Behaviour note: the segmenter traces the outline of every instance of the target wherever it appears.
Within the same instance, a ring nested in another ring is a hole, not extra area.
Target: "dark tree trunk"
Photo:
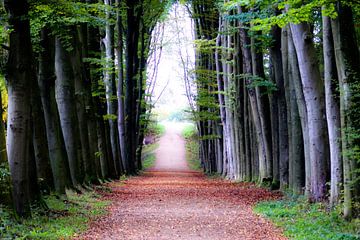
[[[50,190],[54,188],[54,184],[51,166],[50,161],[48,144],[47,140],[45,123],[44,116],[41,99],[39,91],[39,84],[33,84],[31,89],[32,121],[32,131],[33,135],[32,139],[34,156],[37,173],[37,177],[39,181],[41,189],[50,192]]]
[[[136,118],[137,114],[136,110],[137,110],[136,106],[137,96],[136,92],[137,86],[137,76],[139,68],[138,46],[139,44],[140,22],[139,18],[140,18],[137,7],[140,1],[127,0],[127,23],[126,46],[126,65],[125,88],[126,89],[125,96],[125,143],[126,147],[125,152],[125,159],[128,164],[129,168],[129,174],[134,174],[137,172],[136,159],[137,139]]]
[[[359,137],[360,121],[359,123],[360,115],[359,106],[360,96],[359,92],[360,76],[359,65],[360,67],[360,59],[359,52],[354,49],[358,49],[354,26],[352,8],[338,1],[337,2],[338,19],[332,20],[332,31],[333,35],[337,69],[341,96],[340,97],[340,109],[342,136],[341,140],[343,159],[344,205],[344,216],[349,219],[360,215],[360,208],[357,204],[360,198],[359,175],[357,171],[359,168],[359,159],[353,156],[358,156],[360,141]]]
[[[10,44],[10,48],[6,75],[8,91],[8,98],[9,102],[8,107],[7,146],[8,157],[10,168],[12,183],[13,199],[16,213],[22,217],[26,217],[30,216],[30,200],[29,185],[30,181],[36,181],[36,179],[29,179],[30,135],[31,121],[30,108],[31,110],[30,92],[31,86],[34,82],[32,70],[32,49],[30,33],[30,25],[28,17],[28,5],[27,1],[12,0],[14,1],[4,0],[6,10],[9,14],[9,18],[8,22],[12,29],[9,40]]]
[[[105,48],[105,63],[104,79],[106,95],[107,109],[107,113],[110,129],[110,139],[112,155],[116,172],[116,176],[120,176],[122,172],[122,165],[120,151],[118,131],[117,122],[117,103],[116,96],[115,69],[115,65],[114,42],[114,31],[115,25],[111,23],[111,18],[112,16],[111,11],[106,11],[106,16],[108,20],[105,29],[105,37],[103,40]],[[103,0],[107,6],[113,6],[113,0]]]
[[[71,185],[71,181],[67,156],[60,124],[60,119],[55,96],[55,48],[54,44],[55,44],[54,38],[50,36],[50,31],[46,28],[41,31],[41,39],[40,44],[42,48],[39,58],[39,70],[38,81],[44,114],[47,139],[50,160],[56,193],[65,194],[65,188]]]

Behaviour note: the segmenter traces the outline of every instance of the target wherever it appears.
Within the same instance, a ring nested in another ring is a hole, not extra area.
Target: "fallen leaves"
[[[252,213],[252,206],[259,201],[276,199],[281,196],[276,193],[272,193],[248,183],[234,183],[220,179],[208,179],[203,174],[196,172],[155,172],[147,172],[141,176],[131,178],[124,183],[117,182],[109,184],[112,190],[111,192],[101,192],[105,199],[114,202],[109,208],[109,214],[91,223],[90,230],[74,239],[187,239],[232,239],[287,239],[281,235],[281,231],[266,220]]]

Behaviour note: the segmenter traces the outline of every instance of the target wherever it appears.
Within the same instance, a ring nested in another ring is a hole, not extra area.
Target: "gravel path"
[[[278,196],[263,189],[258,188],[251,184],[235,183],[219,179],[209,179],[201,173],[189,170],[185,161],[184,142],[179,133],[179,128],[168,128],[167,132],[160,140],[160,145],[156,153],[157,159],[155,167],[140,176],[130,178],[124,182],[114,182],[109,185],[112,189],[112,193],[103,193],[105,199],[111,199],[113,203],[109,208],[109,214],[92,222],[88,231],[77,239],[106,239],[163,240],[181,239],[185,240],[200,239],[216,240],[257,239],[261,240],[280,239],[285,239],[279,230],[266,220],[252,213],[252,207],[257,201],[277,198]]]

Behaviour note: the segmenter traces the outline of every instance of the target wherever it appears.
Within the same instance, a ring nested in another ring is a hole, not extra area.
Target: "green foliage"
[[[191,124],[192,125],[188,125],[183,129],[182,134],[186,142],[186,158],[190,169],[198,171],[202,170],[201,163],[199,157],[199,145],[197,129],[196,129],[195,125]]]
[[[182,110],[178,110],[171,112],[169,116],[168,115],[168,120],[171,121],[175,121],[179,122],[183,121],[190,120],[192,116],[191,114],[191,110],[187,109],[180,109]]]
[[[113,114],[107,114],[103,116],[103,119],[106,120],[117,120],[117,115]]]
[[[71,191],[70,190],[67,194],[68,199],[64,200],[59,199],[55,196],[49,196],[45,198],[45,202],[49,206],[50,210],[46,211],[38,209],[32,212],[32,218],[30,219],[24,220],[20,223],[16,221],[12,211],[0,205],[0,233],[1,239],[68,239],[85,230],[90,220],[95,217],[105,213],[105,208],[110,202],[100,200],[98,195],[93,192],[85,192],[82,194],[77,194]]]
[[[9,199],[11,192],[10,173],[9,168],[7,163],[0,163],[0,203],[6,203],[10,200]]]
[[[155,121],[150,121],[145,132],[145,135],[148,136],[150,136],[149,135],[158,137],[162,136],[165,132],[166,130],[164,125]]]
[[[143,147],[142,154],[142,161],[143,170],[149,169],[150,168],[154,166],[156,160],[155,151],[159,146],[159,143],[155,143],[153,144],[147,145]]]
[[[341,218],[341,212],[340,208],[332,211],[328,211],[325,204],[320,203],[314,204],[310,204],[304,199],[299,199],[297,200],[291,199],[286,200],[265,202],[260,203],[255,206],[254,211],[270,219],[278,226],[284,229],[285,235],[292,239],[311,240],[323,240],[327,239],[338,240],[352,240],[359,239],[360,229],[360,224],[359,220],[354,220],[350,223]]]
[[[156,158],[154,153],[151,153],[145,156],[142,165],[143,163],[143,169],[145,170],[150,168],[154,166],[156,159]]]
[[[249,78],[251,79],[251,83],[248,85],[246,86],[249,88],[262,87],[266,89],[265,93],[267,94],[271,94],[272,92],[277,90],[277,88],[276,84],[266,79],[260,77],[247,74],[243,74],[239,77],[244,78]]]

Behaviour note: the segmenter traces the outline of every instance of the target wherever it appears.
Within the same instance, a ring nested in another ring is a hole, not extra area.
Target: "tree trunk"
[[[87,79],[86,78],[84,66],[82,61],[82,57],[81,46],[85,43],[80,42],[80,35],[82,35],[81,29],[78,27],[74,27],[73,42],[73,49],[71,53],[71,61],[73,69],[75,85],[75,98],[78,127],[81,147],[81,151],[82,161],[81,166],[83,167],[82,171],[85,183],[91,182],[96,178],[94,158],[90,153],[90,144],[89,137],[88,124],[89,120],[86,112],[87,110],[86,93],[87,95],[86,83]]]
[[[283,132],[281,135],[282,137],[280,145],[283,148],[281,152],[281,156],[279,164],[280,176],[280,189],[284,190],[289,187],[290,180],[288,175],[292,174],[291,170],[289,167],[289,163],[292,157],[291,132],[291,114],[290,93],[289,86],[290,76],[288,62],[288,41],[287,41],[289,33],[288,27],[284,27],[281,32],[281,36],[282,70],[283,71],[282,78],[282,83],[280,79],[281,96],[282,100],[281,102],[284,103],[284,106],[279,106],[282,115],[279,118],[279,127]],[[287,141],[285,146],[281,145],[286,141]]]
[[[307,108],[308,122],[309,146],[311,170],[311,192],[310,199],[314,201],[323,201],[326,197],[326,165],[328,154],[327,134],[327,128],[325,120],[325,113],[324,88],[318,66],[316,53],[312,39],[312,34],[308,25],[304,23],[298,24],[291,24],[291,30],[296,51],[299,64],[299,68],[302,82],[304,95]]]
[[[140,22],[139,18],[140,18],[137,7],[140,1],[127,0],[127,23],[126,46],[126,66],[125,87],[126,91],[125,96],[125,141],[126,145],[125,154],[125,158],[128,164],[129,168],[129,174],[135,174],[137,170],[135,163],[136,158],[137,140],[136,117],[138,113],[135,111],[137,110],[136,105],[137,97],[136,99],[137,80],[137,76],[139,68],[138,46],[139,44]]]
[[[9,18],[8,22],[12,29],[9,40],[10,44],[9,56],[7,66],[7,76],[8,98],[9,102],[8,107],[7,146],[8,157],[10,168],[12,183],[13,199],[16,213],[22,217],[26,217],[30,216],[29,182],[30,180],[28,175],[30,156],[29,150],[31,137],[30,132],[31,125],[30,114],[31,105],[30,94],[31,85],[34,84],[32,70],[32,49],[30,33],[30,25],[28,17],[28,5],[27,1],[8,1],[4,1],[6,10],[9,14]],[[31,181],[36,181],[36,179],[31,179]]]
[[[104,39],[103,39],[105,47],[105,60],[106,62],[104,74],[104,81],[106,90],[107,112],[108,117],[109,121],[110,131],[110,138],[112,154],[113,159],[116,170],[116,175],[119,176],[122,171],[119,141],[118,131],[117,124],[117,106],[116,93],[115,72],[114,59],[115,61],[114,48],[114,24],[110,23],[112,13],[108,10],[106,13],[108,20],[106,24],[105,31],[106,34]],[[112,0],[104,0],[105,5],[109,6],[113,6]]]
[[[56,100],[59,112],[62,131],[65,142],[65,147],[67,153],[72,183],[75,187],[82,183],[83,178],[82,178],[80,169],[81,165],[81,151],[77,116],[75,103],[74,75],[71,63],[70,54],[66,49],[63,42],[56,36],[55,45],[55,64],[56,80],[55,82]]]
[[[302,134],[304,151],[304,155],[305,173],[303,173],[305,178],[305,195],[310,197],[311,188],[310,190],[311,184],[311,178],[310,159],[309,140],[308,127],[306,105],[300,75],[297,58],[291,32],[289,32],[288,37],[288,51],[289,63],[291,71],[292,82],[294,85],[295,93],[299,114],[301,125]]]
[[[38,84],[32,84],[31,94],[32,116],[32,136],[33,150],[37,175],[40,185],[41,190],[45,190],[49,192],[54,188],[54,184],[51,166],[50,162],[49,151],[46,133],[44,114],[41,101]]]
[[[38,81],[44,114],[47,139],[50,161],[51,165],[56,193],[65,194],[65,188],[71,184],[71,181],[67,156],[65,148],[63,136],[61,130],[60,119],[55,97],[55,59],[54,38],[51,37],[49,30],[45,28],[41,33],[41,39],[40,44],[42,48],[39,58],[39,70]]]
[[[341,140],[343,159],[344,195],[344,217],[348,219],[359,216],[360,208],[355,204],[359,202],[360,194],[358,173],[355,171],[359,169],[358,149],[360,145],[359,134],[360,125],[359,121],[360,117],[359,110],[359,96],[360,73],[359,69],[360,63],[360,59],[359,52],[353,50],[358,49],[355,33],[352,10],[349,6],[342,5],[339,0],[336,7],[338,14],[338,18],[332,21],[332,29],[339,82],[340,90],[340,109],[342,136]]]
[[[324,64],[324,71],[325,91],[326,111],[329,140],[331,171],[330,203],[331,206],[335,206],[340,200],[342,177],[342,167],[341,144],[340,140],[341,136],[340,107],[339,96],[340,94],[338,90],[339,84],[337,74],[333,40],[331,26],[331,21],[330,17],[324,16],[322,17],[323,29],[323,42]]]
[[[125,158],[125,130],[124,126],[125,122],[124,98],[124,55],[123,57],[124,45],[123,38],[124,30],[122,24],[122,20],[120,8],[120,0],[116,0],[117,8],[118,6],[117,13],[117,32],[118,34],[117,39],[118,39],[116,51],[117,60],[118,68],[118,86],[117,90],[118,104],[118,121],[119,141],[121,158],[125,173],[129,173],[129,168],[128,163]]]
[[[106,141],[105,126],[103,116],[102,103],[101,99],[99,95],[93,96],[95,122],[97,134],[97,147],[98,151],[96,154],[96,160],[99,166],[98,175],[105,179],[109,177],[109,173],[108,158],[106,147]],[[87,34],[89,53],[89,57],[95,59],[100,60],[100,58],[97,54],[103,52],[101,46],[104,46],[100,42],[100,34],[99,29],[89,25]],[[90,71],[92,89],[99,91],[98,83],[102,77],[100,71]],[[99,66],[93,63],[90,68],[97,69]]]

